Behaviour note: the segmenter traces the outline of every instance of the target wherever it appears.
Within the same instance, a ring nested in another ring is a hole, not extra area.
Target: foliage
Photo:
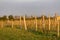
[[[7,16],[5,15],[2,17],[0,17],[0,20],[7,20]]]
[[[19,20],[14,18],[16,16],[11,15],[7,16],[5,15],[1,17],[0,16],[0,20],[8,20],[6,19],[13,20]],[[26,15],[25,14],[26,20],[35,20],[35,17],[33,16],[29,17]],[[42,19],[43,18],[43,14],[42,16],[36,18],[38,19]],[[48,19],[48,17],[46,16],[44,16],[44,19]],[[55,17],[50,17],[50,19],[55,19]],[[21,20],[23,20],[23,16],[21,16]],[[8,18],[7,19],[7,17],[8,17]],[[20,19],[20,18],[19,17],[19,19]]]
[[[59,40],[60,38],[55,38],[57,37],[50,36],[47,34],[42,33],[37,31],[32,30],[28,31],[19,29],[13,28],[0,28],[0,40]]]
[[[13,16],[14,15],[10,15],[8,16],[9,20],[15,19],[13,17]]]

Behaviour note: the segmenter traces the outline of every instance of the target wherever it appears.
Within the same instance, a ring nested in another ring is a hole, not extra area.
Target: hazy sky
[[[17,16],[22,15],[26,15],[24,14],[30,15],[39,16],[43,14],[47,15],[50,14],[51,16],[54,15],[55,11],[56,12],[60,15],[60,0],[0,0],[0,16],[5,15],[19,15]]]

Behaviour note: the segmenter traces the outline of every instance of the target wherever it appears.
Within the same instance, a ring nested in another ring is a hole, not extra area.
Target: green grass
[[[19,29],[7,27],[5,28],[0,28],[0,40],[60,40],[60,38],[56,38],[58,37],[54,36],[56,34],[51,34],[43,33],[38,31],[30,30],[26,31],[26,30]]]

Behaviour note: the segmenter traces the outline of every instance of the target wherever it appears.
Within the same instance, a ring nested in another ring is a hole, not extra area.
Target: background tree
[[[3,20],[7,20],[7,16],[5,14],[2,18]]]
[[[0,20],[2,20],[2,17],[0,17]]]
[[[8,16],[9,20],[15,19],[13,17],[13,16],[14,15],[10,15]]]
[[[7,16],[5,15],[1,17],[0,16],[0,20],[7,20]]]

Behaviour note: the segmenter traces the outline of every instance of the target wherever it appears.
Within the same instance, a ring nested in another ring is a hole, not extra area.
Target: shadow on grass
[[[57,37],[57,34],[55,34],[55,31],[50,31],[44,30],[43,32],[41,31],[37,31],[33,29],[28,29],[27,31],[32,33],[36,35],[42,36],[43,37],[48,38],[48,37],[53,40],[53,39],[56,40],[60,40],[60,37]],[[21,26],[16,26],[15,24],[16,29],[23,29],[19,27]],[[7,26],[5,27],[11,27],[11,25]],[[50,32],[51,32],[51,33],[50,34]]]
[[[43,35],[43,33],[39,31],[32,30],[28,30],[28,32],[30,32],[36,35]]]
[[[53,33],[55,32],[51,33],[50,33],[46,31],[44,32],[32,30],[28,30],[28,32],[30,32],[36,35],[40,35],[40,36],[48,38],[53,39],[55,40],[60,39],[60,37],[57,37],[57,34]]]

